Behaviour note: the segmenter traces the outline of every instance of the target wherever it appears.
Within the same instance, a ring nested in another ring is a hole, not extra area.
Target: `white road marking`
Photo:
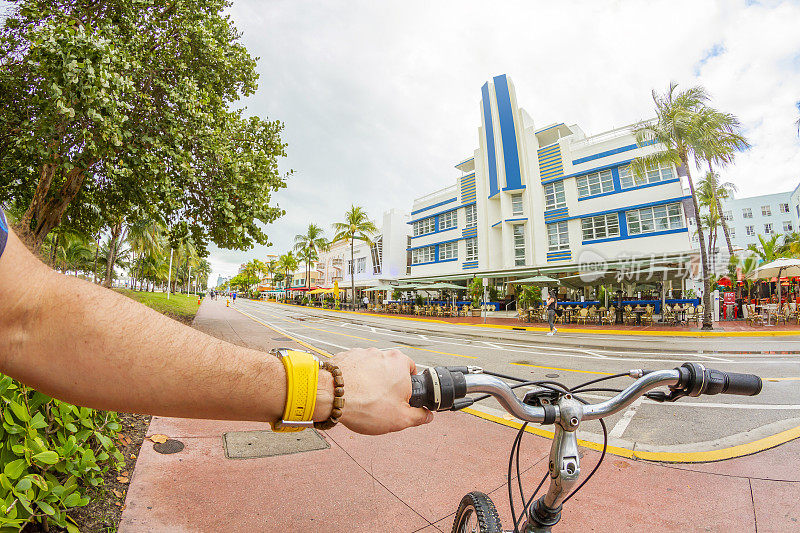
[[[643,402],[643,397],[640,397],[632,403],[623,415],[621,419],[616,423],[609,433],[609,437],[614,438],[620,438],[634,417],[639,406]]]

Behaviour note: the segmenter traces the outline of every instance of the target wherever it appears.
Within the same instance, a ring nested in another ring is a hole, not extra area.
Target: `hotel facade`
[[[528,113],[518,105],[513,82],[504,74],[482,85],[477,146],[472,155],[454,166],[462,173],[451,185],[414,200],[411,210],[410,229],[411,280],[441,279],[462,280],[476,276],[493,278],[497,281],[537,274],[579,272],[585,264],[612,265],[638,258],[651,258],[651,263],[686,256],[692,248],[684,212],[685,195],[676,167],[651,168],[643,180],[633,178],[628,168],[632,159],[660,150],[658,145],[637,146],[630,126],[588,137],[577,124],[556,123],[539,127]]]

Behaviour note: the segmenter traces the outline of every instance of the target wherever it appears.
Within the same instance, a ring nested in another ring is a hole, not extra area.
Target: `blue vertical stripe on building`
[[[620,233],[620,237],[623,238],[627,237],[628,235],[627,221],[625,211],[619,211],[617,214],[618,218]]]
[[[489,178],[489,198],[499,192],[498,183],[495,148],[494,136],[491,112],[491,106],[487,82],[481,87],[484,119],[484,133],[486,138]]]
[[[615,191],[621,191],[622,189],[619,173],[619,167],[615,167],[613,168],[612,169],[612,179],[614,190]]]
[[[507,75],[493,77],[498,110],[503,151],[506,182],[506,190],[513,190],[522,188],[517,141],[512,107],[510,97]]]

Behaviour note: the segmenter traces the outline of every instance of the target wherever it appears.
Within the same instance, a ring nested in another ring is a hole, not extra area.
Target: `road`
[[[637,368],[658,369],[675,367],[686,361],[694,361],[726,371],[756,373],[764,379],[763,392],[755,397],[721,395],[686,399],[668,405],[641,398],[624,411],[606,419],[611,444],[630,450],[685,452],[716,450],[750,443],[800,426],[800,337],[768,338],[702,338],[640,337],[562,333],[552,338],[538,332],[503,330],[337,312],[271,303],[239,300],[234,307],[265,326],[265,334],[276,340],[288,335],[329,353],[355,348],[400,349],[421,366],[458,365],[469,364],[521,378],[557,380],[571,387],[588,380]],[[582,424],[579,437],[589,441],[602,442],[600,423],[592,421]],[[492,398],[473,406],[482,413],[511,420]],[[583,396],[593,402],[601,401],[609,395],[600,392]],[[607,386],[623,387],[630,382],[630,378],[618,378]]]

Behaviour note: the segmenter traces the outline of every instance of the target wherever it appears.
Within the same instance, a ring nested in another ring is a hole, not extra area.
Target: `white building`
[[[610,263],[656,254],[663,260],[685,256],[691,248],[682,205],[685,197],[676,167],[653,168],[642,183],[631,178],[627,163],[636,157],[659,150],[657,145],[638,147],[629,126],[587,137],[579,126],[560,123],[537,128],[532,117],[518,105],[513,84],[507,76],[501,74],[481,87],[479,142],[472,156],[454,166],[462,173],[449,186],[415,200],[411,212],[411,278],[423,280],[432,278],[465,279],[476,275],[501,279],[539,273],[577,272],[581,264],[603,261]]]
[[[800,208],[800,200],[797,196],[798,188],[793,192],[776,193],[744,198],[720,198],[723,215],[728,226],[734,251],[747,249],[750,244],[759,245],[758,234],[768,238],[775,234],[785,234],[797,231]],[[722,256],[727,256],[727,247],[721,224],[717,231],[715,251]],[[691,231],[693,248],[699,248],[699,239],[693,217],[688,217],[687,221]],[[709,232],[705,230],[706,247],[708,247]],[[701,215],[707,214],[707,209],[701,207]],[[717,261],[724,268],[728,261]]]
[[[350,242],[337,242],[327,251],[321,253],[315,269],[319,272],[319,284],[327,288],[332,287],[337,280],[341,290],[349,290],[351,283],[351,275],[354,271],[353,277],[357,290],[384,283],[396,282],[398,278],[406,276],[409,271],[407,249],[409,245],[408,228],[407,222],[409,218],[407,214],[397,209],[393,209],[384,213],[381,219],[377,220],[378,233],[371,237],[371,243],[355,240],[352,263]]]

